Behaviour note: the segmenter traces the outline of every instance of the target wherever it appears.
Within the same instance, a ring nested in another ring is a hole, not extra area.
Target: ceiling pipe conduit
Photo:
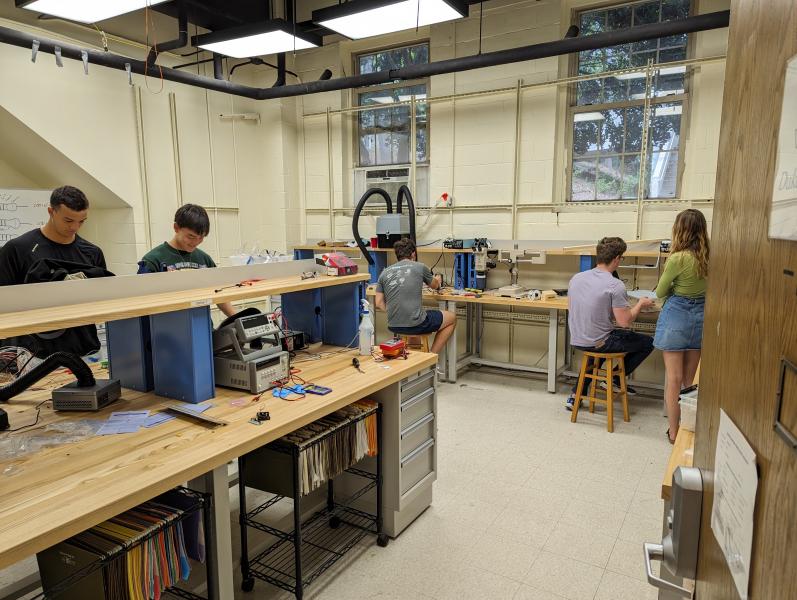
[[[184,0],[179,0],[178,5],[178,36],[176,39],[153,45],[150,50],[146,60],[147,64],[154,65],[160,53],[185,47],[188,43],[188,18]]]
[[[438,75],[550,57],[651,39],[728,27],[731,12],[726,10],[695,16],[680,20],[638,26],[626,29],[582,37],[574,37],[517,48],[411,66],[369,74],[267,88],[255,88],[168,68],[160,68],[140,60],[36,37],[27,33],[0,26],[0,42],[30,49],[34,40],[39,42],[39,52],[54,54],[55,47],[59,45],[63,58],[82,60],[81,52],[87,52],[89,63],[125,71],[128,63],[133,73],[155,77],[206,89],[259,100],[264,100],[341,90],[429,77]]]

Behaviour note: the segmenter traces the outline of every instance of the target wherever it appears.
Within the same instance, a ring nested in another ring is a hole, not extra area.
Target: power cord
[[[34,427],[38,424],[40,416],[41,406],[50,400],[49,398],[42,401],[37,405],[35,406],[36,414],[34,422],[30,424],[7,430],[2,433],[11,433]]]

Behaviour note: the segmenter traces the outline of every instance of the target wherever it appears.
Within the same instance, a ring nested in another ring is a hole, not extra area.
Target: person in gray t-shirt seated
[[[416,247],[412,240],[406,238],[395,242],[394,249],[398,262],[384,269],[380,275],[376,285],[376,307],[386,311],[389,331],[401,335],[418,335],[438,332],[430,349],[432,353],[439,353],[453,333],[456,325],[456,316],[453,312],[436,310],[425,310],[422,301],[422,292],[424,282],[432,289],[439,289],[442,285],[442,276],[433,274],[427,265],[417,262]]]
[[[600,240],[596,249],[597,267],[577,274],[571,278],[568,291],[569,305],[568,322],[572,345],[583,351],[594,351],[610,353],[627,353],[624,360],[626,374],[630,375],[653,350],[653,341],[651,337],[627,329],[637,318],[642,309],[653,304],[651,299],[643,298],[631,309],[624,283],[613,275],[622,260],[628,245],[619,237],[607,237]],[[575,401],[577,383],[566,403],[566,408],[571,411]],[[587,395],[590,379],[585,379],[581,392]],[[619,377],[615,376],[614,381],[615,390],[619,392]],[[633,388],[627,388],[630,394],[634,393]]]

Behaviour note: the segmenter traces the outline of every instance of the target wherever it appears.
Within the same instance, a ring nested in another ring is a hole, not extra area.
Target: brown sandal
[[[670,432],[669,427],[667,431],[666,430],[666,435],[670,444],[672,445],[675,443],[675,439],[671,438],[670,436]]]

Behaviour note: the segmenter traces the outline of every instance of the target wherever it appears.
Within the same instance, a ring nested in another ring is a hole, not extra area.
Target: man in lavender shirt
[[[600,240],[596,248],[597,260],[596,268],[576,274],[570,281],[568,290],[569,306],[568,321],[572,345],[583,351],[596,351],[610,353],[625,353],[625,371],[629,376],[653,350],[653,338],[627,329],[637,318],[642,309],[652,305],[652,299],[643,298],[631,309],[625,287],[621,280],[613,276],[620,263],[627,248],[626,244],[620,237],[607,237]],[[571,411],[575,402],[576,385],[566,403],[566,408]],[[587,394],[590,380],[585,379],[581,394]],[[614,376],[615,389],[619,391],[619,378]]]

